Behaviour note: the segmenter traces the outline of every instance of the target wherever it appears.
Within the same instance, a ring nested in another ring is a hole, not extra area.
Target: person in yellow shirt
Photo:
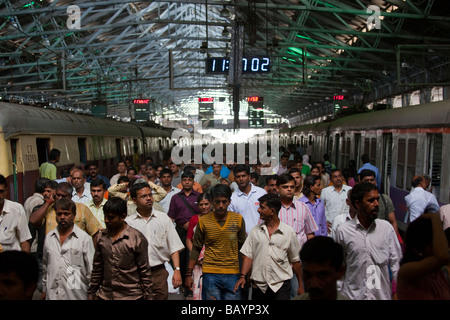
[[[32,212],[30,216],[30,223],[36,227],[39,227],[45,223],[45,232],[46,234],[57,227],[56,214],[54,206],[55,201],[61,198],[66,198],[71,199],[73,190],[73,188],[69,183],[63,182],[57,185],[55,196],[56,197],[46,200],[40,208]],[[76,203],[76,209],[75,224],[81,229],[92,236],[103,227],[102,226],[86,205],[81,203]]]

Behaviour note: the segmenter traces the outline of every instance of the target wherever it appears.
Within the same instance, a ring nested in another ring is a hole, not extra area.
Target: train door
[[[442,134],[427,134],[427,144],[429,148],[425,165],[425,172],[430,176],[431,180],[432,193],[439,199],[440,197],[441,175],[442,157],[443,139]]]
[[[79,152],[80,162],[81,163],[85,165],[87,164],[87,155],[86,142],[86,138],[78,138],[78,148]]]
[[[48,161],[49,149],[49,143],[50,143],[49,139],[41,138],[37,138],[36,141],[36,145],[37,149],[39,166],[43,163]]]
[[[382,190],[384,190],[384,193],[389,194],[390,186],[391,181],[390,180],[392,169],[392,145],[393,147],[392,134],[388,133],[383,135],[383,146],[382,155],[381,174],[383,179],[382,182]]]

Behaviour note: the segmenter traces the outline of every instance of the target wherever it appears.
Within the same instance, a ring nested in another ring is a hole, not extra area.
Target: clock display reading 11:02
[[[242,73],[246,74],[253,73],[266,73],[270,72],[270,58],[266,57],[243,57],[242,60]],[[229,72],[229,66],[230,62],[229,58],[224,57],[222,58],[206,58],[206,74],[225,74]]]

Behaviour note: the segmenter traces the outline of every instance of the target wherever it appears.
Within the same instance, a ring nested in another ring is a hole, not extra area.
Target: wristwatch
[[[174,269],[180,271],[180,267],[177,267]]]

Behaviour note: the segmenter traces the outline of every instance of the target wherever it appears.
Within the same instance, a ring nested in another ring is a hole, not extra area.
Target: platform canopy
[[[221,1],[205,0],[143,1],[105,0],[94,1],[72,0],[2,0],[0,6],[0,94],[5,97],[60,103],[64,105],[89,105],[94,101],[104,101],[118,113],[130,113],[131,101],[137,98],[148,98],[160,108],[165,105],[175,113],[188,114],[192,111],[185,106],[200,97],[219,92],[232,98],[233,88],[239,87],[240,96],[263,96],[266,106],[275,113],[287,117],[296,113],[314,109],[319,115],[335,96],[344,96],[356,103],[365,103],[417,88],[449,84],[450,32],[450,7],[447,1],[425,0],[267,0],[243,0]],[[243,57],[268,57],[270,61],[270,72],[257,72],[241,75],[236,63]],[[233,69],[232,75],[206,73],[206,58],[228,58]]]

